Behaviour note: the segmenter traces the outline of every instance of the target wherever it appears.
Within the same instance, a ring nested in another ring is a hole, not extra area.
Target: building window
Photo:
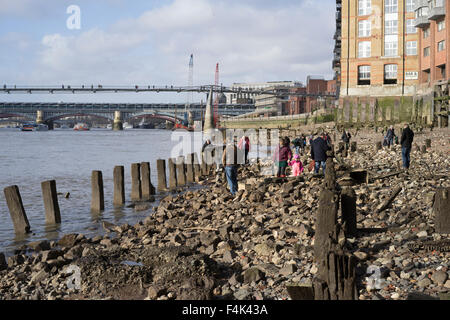
[[[397,41],[386,41],[385,44],[385,52],[384,56],[389,57],[394,57],[398,55],[398,45]]]
[[[396,20],[386,20],[385,23],[385,34],[388,35],[393,35],[398,34],[398,21]]]
[[[407,42],[406,43],[406,55],[417,55],[417,41],[409,41]]]
[[[445,50],[445,40],[438,42],[438,46],[437,51],[439,52]]]
[[[413,0],[406,0],[406,11],[409,12],[414,12],[415,6],[415,2],[417,1]]]
[[[445,29],[445,20],[442,20],[437,23],[437,28],[438,32],[439,32]]]
[[[414,25],[414,19],[407,19],[407,34],[415,34],[417,33],[417,29]]]
[[[431,3],[432,8],[439,7],[444,7],[444,1],[446,0],[432,0]]]
[[[359,23],[359,37],[370,37],[371,35],[371,24],[370,20],[361,20]]]
[[[423,37],[424,39],[429,37],[430,35],[430,29],[429,27],[423,30]]]
[[[369,66],[359,66],[358,69],[358,85],[370,85],[371,67]]]
[[[395,64],[388,64],[384,66],[384,84],[396,84],[397,82],[397,65]]]
[[[386,14],[391,13],[397,13],[398,11],[398,0],[385,0],[385,12]]]
[[[371,55],[371,42],[369,41],[360,41],[359,44],[358,57],[361,58],[369,58]]]
[[[424,47],[424,57],[426,57],[430,56],[430,47],[426,47],[425,49]]]
[[[428,6],[426,7],[421,7],[417,10],[415,12],[415,18],[417,19],[421,17],[428,17],[429,12],[429,8]]]
[[[359,16],[370,15],[371,13],[371,0],[359,0],[358,3],[358,14]]]

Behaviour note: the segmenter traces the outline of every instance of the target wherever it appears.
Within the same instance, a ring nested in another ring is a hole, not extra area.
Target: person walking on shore
[[[345,144],[346,150],[349,150],[350,141],[351,137],[350,133],[347,133],[344,128],[343,133],[341,138],[342,140]]]
[[[414,137],[414,132],[410,129],[408,124],[404,124],[404,130],[403,130],[400,143],[401,143],[402,150],[402,154],[403,166],[406,170],[408,170],[410,166],[410,154]]]
[[[246,137],[242,137],[239,142],[238,147],[241,151],[244,151],[244,163],[247,164],[248,162],[248,154],[250,150],[250,142],[249,137],[245,136]]]
[[[274,161],[276,164],[278,168],[277,177],[286,177],[286,169],[288,165],[288,160],[289,162],[292,158],[292,152],[289,146],[289,142],[284,138],[280,138],[280,142],[278,147],[275,152],[274,157]]]
[[[331,149],[326,142],[326,137],[325,132],[320,138],[320,136],[316,139],[313,141],[311,149],[311,158],[314,160],[315,164],[315,173],[318,174],[321,166],[323,169],[323,173],[325,176],[326,162],[327,157],[326,152]]]
[[[387,144],[388,148],[390,148],[392,144],[393,145],[395,134],[394,129],[395,128],[391,125],[386,134],[386,137],[385,137]]]
[[[235,195],[238,190],[237,172],[238,166],[237,156],[238,150],[236,144],[233,142],[229,142],[226,146],[222,156],[222,163],[225,169],[225,172],[229,188],[233,196]]]

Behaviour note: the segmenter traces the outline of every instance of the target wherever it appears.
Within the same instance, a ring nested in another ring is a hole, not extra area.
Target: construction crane
[[[219,63],[216,64],[215,81],[215,86],[216,92],[215,90],[214,105],[214,112],[213,110],[214,116],[214,124],[217,129],[218,125],[217,127],[218,121],[218,114],[219,96],[218,88],[219,84]]]

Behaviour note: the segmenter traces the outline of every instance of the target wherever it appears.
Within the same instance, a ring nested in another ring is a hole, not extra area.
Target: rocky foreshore
[[[145,220],[133,226],[103,223],[107,235],[87,238],[81,234],[69,234],[56,241],[40,241],[29,244],[7,259],[0,253],[0,299],[109,299],[194,300],[217,299],[258,300],[290,300],[287,289],[289,285],[309,284],[318,271],[313,252],[316,211],[324,177],[307,172],[302,177],[281,179],[262,175],[256,165],[239,168],[240,192],[234,197],[228,192],[225,180],[221,174],[207,182],[207,187],[199,190],[167,195]],[[387,299],[436,299],[448,297],[450,289],[450,240],[448,235],[436,233],[432,208],[434,193],[438,187],[449,187],[449,130],[443,129],[418,134],[416,140],[420,145],[425,138],[433,138],[432,146],[424,153],[414,148],[412,154],[412,166],[408,173],[399,170],[401,155],[399,146],[375,152],[373,133],[358,132],[356,139],[358,146],[357,152],[335,162],[338,183],[352,184],[357,196],[357,236],[343,240],[344,247],[358,259],[356,271],[358,296],[360,300]],[[369,184],[348,177],[348,168],[366,170],[369,174]],[[386,210],[377,210],[398,186],[403,189]],[[262,171],[272,164],[268,161]],[[77,284],[77,272],[80,280]]]

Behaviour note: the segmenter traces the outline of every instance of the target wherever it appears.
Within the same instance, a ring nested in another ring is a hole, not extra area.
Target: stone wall
[[[349,127],[378,126],[383,126],[407,122],[422,126],[430,126],[432,123],[432,105],[433,95],[424,95],[426,96],[380,97],[351,97],[341,98],[338,109],[335,110],[335,117],[337,124]]]

